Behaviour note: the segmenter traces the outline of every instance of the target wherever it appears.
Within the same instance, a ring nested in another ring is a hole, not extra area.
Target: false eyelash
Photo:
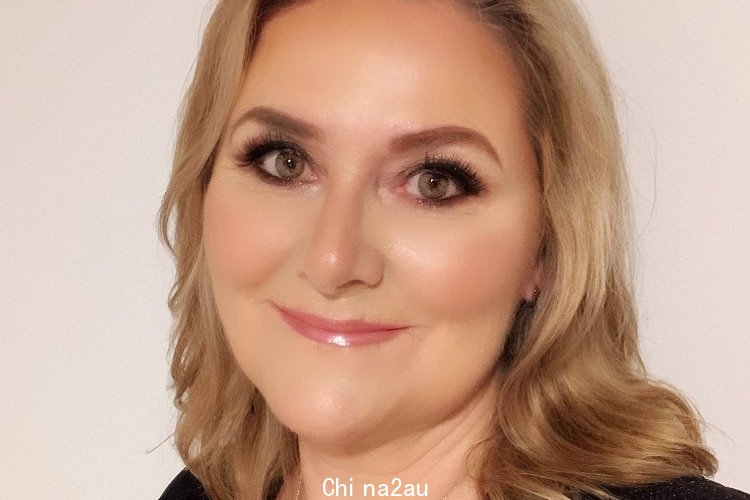
[[[254,166],[262,157],[271,152],[285,149],[290,150],[304,158],[307,162],[309,159],[307,153],[290,139],[283,134],[277,131],[267,131],[265,133],[252,137],[244,142],[235,150],[233,155],[234,159],[240,166],[247,167]]]
[[[431,154],[427,151],[423,160],[403,174],[406,179],[423,172],[433,172],[447,177],[457,183],[459,194],[446,198],[434,200],[420,198],[416,201],[421,205],[429,207],[445,207],[464,201],[468,197],[478,195],[485,191],[486,185],[473,167],[463,159],[455,155]]]

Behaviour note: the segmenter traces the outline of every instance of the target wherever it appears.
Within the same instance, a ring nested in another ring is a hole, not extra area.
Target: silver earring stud
[[[527,305],[531,306],[535,305],[536,302],[539,296],[540,291],[538,287],[536,285],[533,290],[533,292],[531,300],[527,301],[526,302]]]

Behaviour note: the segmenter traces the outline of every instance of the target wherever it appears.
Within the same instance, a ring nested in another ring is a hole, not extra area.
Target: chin
[[[332,382],[328,383],[318,380],[314,387],[307,384],[288,385],[275,391],[271,388],[265,392],[261,391],[270,409],[279,421],[299,436],[303,440],[323,446],[342,449],[350,447],[354,443],[362,443],[365,438],[370,438],[379,433],[387,419],[387,414],[382,405],[373,404],[381,398],[370,397],[363,391],[347,385],[337,386]]]
[[[304,440],[339,447],[368,434],[377,426],[368,421],[366,415],[362,415],[348,402],[335,397],[327,397],[313,400],[307,399],[276,401],[267,399],[270,409],[283,424]]]

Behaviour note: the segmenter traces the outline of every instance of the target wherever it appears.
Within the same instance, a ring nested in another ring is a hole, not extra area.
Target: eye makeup
[[[427,151],[422,161],[408,169],[403,175],[405,179],[410,179],[415,176],[425,173],[431,173],[451,180],[456,184],[459,194],[446,198],[437,199],[417,198],[418,203],[428,206],[447,206],[464,198],[477,195],[485,191],[486,186],[474,168],[466,161],[455,155],[432,154]]]
[[[441,178],[447,179],[456,185],[458,193],[446,198],[433,199],[424,197],[415,197],[418,204],[430,207],[446,207],[469,197],[483,193],[486,189],[486,185],[474,168],[468,162],[454,154],[434,154],[426,151],[423,159],[408,168],[400,176],[403,180],[408,180],[415,176],[429,173]],[[292,139],[277,131],[267,131],[242,142],[232,155],[233,160],[243,169],[251,171],[265,182],[282,187],[295,187],[305,184],[305,181],[284,178],[273,174],[262,168],[268,154],[285,152],[304,162],[308,166],[313,163],[308,153]]]
[[[269,153],[287,151],[298,157],[309,164],[311,159],[306,152],[292,140],[280,132],[268,131],[242,142],[232,155],[233,159],[241,168],[252,171],[263,180],[272,184],[284,186],[297,185],[302,184],[298,181],[285,179],[274,175],[261,168],[264,159]]]

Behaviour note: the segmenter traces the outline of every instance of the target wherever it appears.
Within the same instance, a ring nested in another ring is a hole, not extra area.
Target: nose
[[[372,288],[381,281],[383,273],[383,263],[382,254],[374,243],[378,238],[375,228],[366,224],[365,211],[365,200],[360,190],[343,183],[336,185],[330,185],[324,194],[322,204],[313,220],[301,274],[314,286],[319,293],[329,298],[338,297],[358,287]]]

